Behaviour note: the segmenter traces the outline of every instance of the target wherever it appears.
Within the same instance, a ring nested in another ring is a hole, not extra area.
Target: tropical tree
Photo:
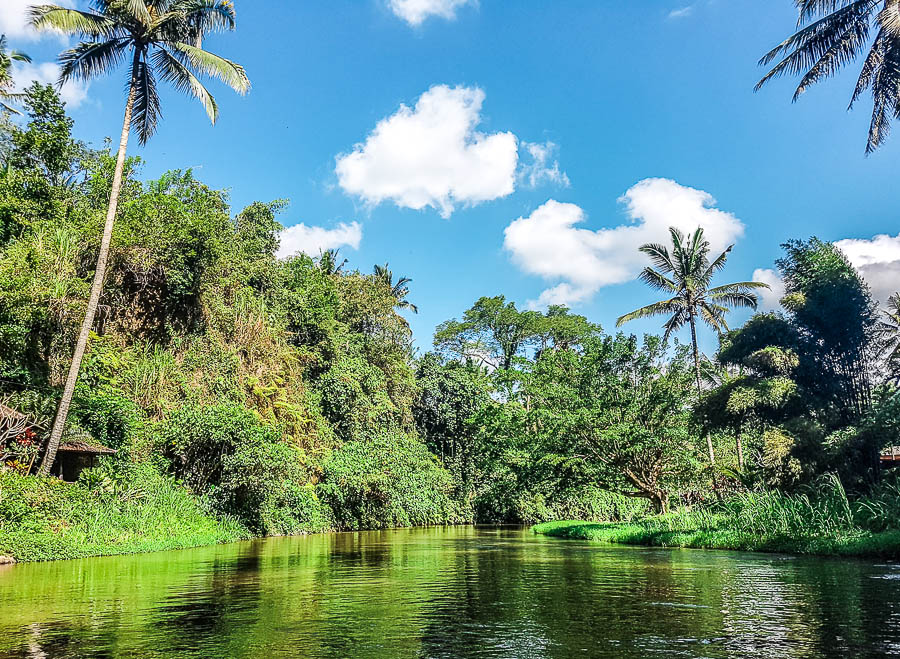
[[[38,29],[52,29],[81,39],[80,43],[60,54],[60,84],[73,79],[87,80],[108,73],[127,60],[127,97],[117,158],[99,253],[86,311],[41,469],[44,474],[49,473],[65,426],[74,390],[98,305],[108,262],[110,244],[122,181],[129,134],[132,129],[136,132],[140,143],[145,144],[154,133],[161,115],[156,78],[170,83],[179,91],[193,95],[202,103],[211,121],[215,124],[218,114],[217,102],[195,74],[218,78],[239,93],[249,91],[250,82],[242,66],[196,46],[204,34],[234,29],[235,15],[231,0],[94,0],[91,10],[84,11],[53,5],[42,5],[31,8],[31,24]]]
[[[762,67],[778,61],[756,85],[757,90],[774,78],[785,74],[803,75],[793,97],[794,102],[813,84],[834,75],[843,67],[856,59],[868,49],[850,101],[851,108],[863,93],[870,89],[874,102],[866,149],[869,154],[879,147],[888,136],[891,120],[900,115],[900,5],[894,0],[793,0],[800,12],[796,32],[768,52],[759,62]]]
[[[888,308],[883,313],[883,318],[876,329],[883,349],[887,367],[892,378],[900,378],[900,293],[895,293],[888,299]]]
[[[14,50],[7,50],[7,40],[5,35],[0,35],[0,109],[16,114],[20,112],[8,104],[9,101],[16,101],[21,95],[13,93],[14,84],[11,71],[13,61],[27,62],[31,62],[31,58],[26,54],[20,51]]]
[[[408,309],[417,315],[418,311],[417,306],[406,299],[409,293],[409,289],[408,284],[412,282],[412,279],[407,277],[400,277],[395,284],[392,271],[388,267],[388,263],[383,266],[377,265],[374,266],[374,274],[376,281],[380,282],[385,285],[390,289],[393,296],[397,301],[396,308],[400,310]]]
[[[347,259],[339,260],[339,249],[328,249],[321,250],[317,260],[317,265],[322,272],[327,275],[335,275],[341,272],[347,263]]]
[[[645,306],[618,318],[617,327],[636,319],[665,315],[669,317],[664,324],[664,340],[688,323],[690,327],[695,377],[698,394],[702,393],[701,372],[696,326],[698,318],[721,334],[728,329],[725,317],[730,308],[741,307],[756,309],[758,301],[755,291],[769,286],[758,282],[746,281],[710,287],[714,275],[724,268],[733,244],[712,261],[709,260],[710,246],[701,227],[687,237],[674,227],[669,229],[673,248],[671,253],[663,244],[644,244],[639,250],[648,256],[655,267],[646,266],[639,278],[653,288],[671,295],[668,299]],[[707,435],[707,440],[710,462],[714,463],[714,451],[711,438]]]
[[[490,297],[481,297],[464,314],[461,322],[454,319],[443,322],[435,329],[434,344],[438,351],[465,360],[495,368],[510,369],[515,358],[528,348],[536,346],[542,327],[542,315],[535,311],[519,311],[513,301],[507,302],[504,295]]]

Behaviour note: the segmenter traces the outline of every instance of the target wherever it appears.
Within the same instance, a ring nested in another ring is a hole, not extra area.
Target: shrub
[[[320,496],[332,509],[337,527],[342,529],[383,528],[460,522],[460,516],[449,496],[452,486],[450,474],[439,465],[436,459],[415,436],[401,435],[383,435],[370,441],[349,442],[334,452],[324,466],[325,477],[319,488]]]

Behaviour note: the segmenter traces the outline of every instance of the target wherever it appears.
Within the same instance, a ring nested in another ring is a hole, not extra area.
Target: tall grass
[[[900,484],[891,481],[878,487],[866,498],[851,501],[837,477],[829,476],[804,493],[788,494],[776,491],[751,491],[738,494],[719,504],[702,508],[682,508],[667,514],[621,524],[592,524],[581,522],[552,522],[534,527],[535,532],[562,537],[590,539],[629,544],[779,551],[806,553],[900,556]]]
[[[0,555],[12,556],[17,560],[41,560],[130,553],[190,547],[236,540],[248,536],[247,530],[234,520],[218,518],[207,512],[198,501],[172,479],[147,468],[142,468],[112,481],[100,478],[92,482],[64,483],[55,479],[24,476],[10,472],[0,473]]]

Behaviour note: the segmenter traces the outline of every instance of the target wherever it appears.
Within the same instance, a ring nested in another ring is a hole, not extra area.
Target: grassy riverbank
[[[533,532],[549,536],[620,544],[826,555],[900,558],[900,533],[897,510],[900,505],[900,493],[896,484],[885,484],[866,499],[850,501],[837,481],[828,481],[809,494],[787,495],[776,492],[751,492],[738,495],[718,506],[698,509],[682,509],[666,514],[629,522],[596,523],[581,521],[554,521],[533,526]]]
[[[0,473],[0,556],[12,557],[17,561],[36,561],[169,550],[227,542],[250,537],[246,528],[232,519],[214,516],[205,510],[201,502],[172,480],[147,469],[131,478],[126,485],[110,482],[91,489],[80,483],[68,484],[55,479],[27,477],[12,473]]]

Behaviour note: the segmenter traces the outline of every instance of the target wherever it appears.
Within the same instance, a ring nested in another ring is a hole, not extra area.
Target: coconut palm
[[[12,65],[14,61],[25,62],[31,62],[31,58],[26,54],[20,51],[14,50],[7,50],[7,40],[5,35],[0,35],[0,109],[16,114],[20,114],[18,110],[8,104],[8,102],[17,100],[22,95],[13,93],[14,84],[11,71]]]
[[[793,97],[794,101],[814,83],[834,75],[868,49],[850,101],[851,108],[866,90],[871,90],[874,103],[868,136],[866,152],[870,153],[883,143],[889,133],[891,119],[900,115],[900,3],[896,0],[793,0],[800,12],[796,32],[767,53],[758,63],[767,66],[778,61],[756,86],[757,90],[774,78],[786,74],[802,76]]]
[[[883,320],[878,325],[877,332],[880,340],[889,374],[894,379],[900,379],[900,293],[895,293],[889,297]]]
[[[86,311],[41,469],[44,474],[49,473],[64,429],[73,392],[96,312],[104,279],[122,179],[129,134],[134,129],[141,144],[145,144],[155,131],[161,116],[156,79],[170,83],[179,91],[193,95],[202,103],[211,121],[215,123],[219,112],[214,98],[198,78],[198,74],[217,78],[241,94],[249,90],[250,83],[241,65],[197,47],[202,36],[209,33],[234,29],[235,15],[231,0],[93,0],[91,10],[83,11],[52,5],[34,6],[30,11],[32,25],[39,29],[50,29],[82,39],[79,44],[58,56],[61,67],[60,84],[73,79],[88,80],[110,72],[123,62],[127,62],[127,97],[116,165],[99,253]]]
[[[648,305],[617,318],[617,327],[632,320],[663,315],[670,317],[664,324],[664,339],[687,324],[690,328],[696,382],[698,394],[702,391],[700,358],[697,340],[696,324],[698,318],[721,334],[728,329],[725,317],[730,308],[740,307],[756,309],[758,301],[755,291],[769,286],[758,282],[738,282],[710,288],[714,275],[724,268],[733,244],[710,263],[709,256],[710,246],[701,227],[687,237],[673,226],[670,230],[672,245],[672,253],[662,244],[644,244],[639,250],[648,256],[655,267],[646,266],[639,277],[646,284],[671,296],[665,300]],[[715,463],[711,438],[707,436],[710,463]]]
[[[408,285],[413,279],[406,277],[400,277],[394,284],[392,271],[388,267],[388,263],[383,266],[377,265],[374,266],[374,275],[376,279],[386,285],[390,290],[392,295],[396,300],[395,308],[400,309],[408,309],[417,314],[418,310],[417,306],[406,299],[410,291]]]
[[[319,268],[325,275],[335,275],[341,272],[348,261],[346,258],[339,260],[339,249],[328,249],[321,250],[317,262]]]

